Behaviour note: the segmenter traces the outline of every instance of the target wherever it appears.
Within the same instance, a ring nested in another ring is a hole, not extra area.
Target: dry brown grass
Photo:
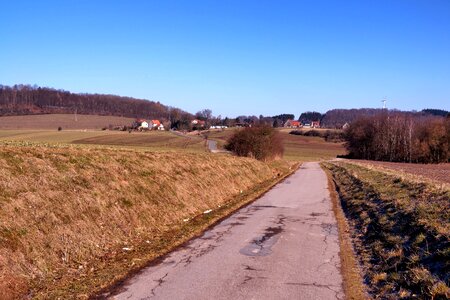
[[[275,167],[250,159],[219,155],[185,153],[143,152],[108,149],[96,149],[73,147],[50,147],[3,145],[0,149],[0,279],[0,298],[28,295],[37,298],[85,298],[95,291],[123,278],[131,270],[140,268],[150,260],[166,252],[202,230],[220,217],[252,199],[280,179],[280,175],[289,172],[287,166],[281,162]],[[213,209],[212,213],[204,215],[204,210]]]
[[[345,155],[346,151],[342,143],[336,143],[326,142],[323,138],[317,137],[301,136],[288,134],[293,129],[277,129],[280,133],[284,147],[284,154],[283,156],[284,160],[301,162],[312,161],[321,161],[335,158],[339,155]],[[227,140],[237,129],[232,128],[221,131],[211,131],[208,136],[211,139],[218,141],[218,145],[223,147]]]
[[[450,185],[450,163],[432,164],[421,164],[405,163],[387,162],[377,161],[355,160],[351,160],[351,162],[355,162],[361,165],[381,170],[392,171],[392,173],[403,173],[408,175],[416,176],[420,180],[430,180],[438,183],[442,183]]]
[[[353,300],[358,300],[369,299],[368,295],[366,294],[359,266],[359,264],[354,251],[350,234],[350,228],[347,222],[344,212],[341,207],[339,197],[336,191],[336,187],[333,181],[330,171],[322,166],[322,167],[327,174],[328,182],[328,189],[330,193],[330,197],[332,202],[332,208],[337,221],[339,237],[340,251],[339,253],[341,265],[341,273],[343,277],[343,286],[346,299]]]
[[[177,135],[166,131],[150,131],[148,132],[136,132],[130,133],[126,132],[122,132],[115,134],[110,134],[100,135],[72,141],[71,143],[89,145],[100,145],[123,146],[144,147],[148,147],[154,150],[179,150],[181,149],[197,151],[206,151],[205,141],[202,137],[184,136]]]
[[[135,120],[131,118],[112,116],[82,115],[66,114],[46,114],[42,115],[7,116],[0,117],[0,129],[50,129],[55,130],[61,126],[63,130],[68,129],[100,129],[106,127],[109,125],[130,125]]]
[[[332,172],[342,206],[351,228],[351,234],[360,263],[363,267],[365,282],[370,293],[374,298],[392,299],[402,295],[406,298],[423,299],[448,299],[450,293],[448,271],[450,231],[450,190],[435,187],[424,182],[409,181],[401,177],[343,162],[336,162],[324,164]]]

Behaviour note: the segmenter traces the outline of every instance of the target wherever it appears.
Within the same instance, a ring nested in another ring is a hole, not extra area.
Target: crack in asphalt
[[[166,281],[164,280],[168,275],[168,274],[167,272],[164,276],[156,280],[153,281],[159,283],[154,287],[150,290],[152,296],[155,296],[155,291],[157,288],[162,286],[162,284]]]

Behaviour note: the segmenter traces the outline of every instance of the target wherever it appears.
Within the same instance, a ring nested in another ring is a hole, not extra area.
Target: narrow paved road
[[[208,139],[207,141],[208,149],[212,152],[216,152],[218,150],[217,145],[217,141]]]
[[[344,299],[340,270],[339,249],[336,223],[331,207],[326,176],[317,163],[305,163],[297,172],[276,186],[259,200],[237,212],[182,248],[170,254],[159,264],[145,269],[138,275],[128,280],[118,293],[111,299],[300,299]]]

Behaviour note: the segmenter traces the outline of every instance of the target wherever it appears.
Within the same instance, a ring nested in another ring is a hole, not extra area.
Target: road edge
[[[343,286],[345,299],[352,300],[361,300],[370,299],[365,288],[358,261],[355,254],[351,238],[349,232],[349,226],[343,210],[340,203],[335,183],[332,177],[331,171],[325,167],[323,162],[321,162],[320,166],[327,176],[328,189],[330,196],[332,207],[337,223],[338,229],[339,245],[340,249],[339,253],[341,269],[341,274],[343,278]]]

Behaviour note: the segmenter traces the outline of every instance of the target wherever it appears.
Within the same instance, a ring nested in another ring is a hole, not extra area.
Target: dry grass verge
[[[336,187],[334,181],[333,181],[331,172],[322,165],[321,165],[327,175],[328,181],[328,189],[330,192],[330,196],[332,204],[332,208],[337,221],[339,237],[340,251],[339,253],[341,265],[341,273],[343,277],[343,283],[345,298],[351,300],[361,300],[369,298],[365,291],[365,288],[363,283],[358,261],[354,252],[352,241],[349,232],[350,232],[350,228],[339,200],[339,196],[336,191]]]
[[[206,154],[150,152],[70,147],[17,146],[9,144],[0,147],[0,298],[11,299],[27,296],[39,299],[52,299],[87,298],[93,293],[125,277],[130,271],[139,269],[155,258],[194,236],[222,217],[261,194],[291,170],[281,162],[271,166],[251,159]],[[211,213],[203,214],[210,209]]]
[[[435,188],[424,183],[409,182],[401,178],[354,165],[344,163],[324,164],[332,172],[342,206],[350,225],[354,245],[364,272],[364,279],[370,294],[375,298],[392,299],[448,299],[450,295],[449,283],[450,239],[450,191]]]

